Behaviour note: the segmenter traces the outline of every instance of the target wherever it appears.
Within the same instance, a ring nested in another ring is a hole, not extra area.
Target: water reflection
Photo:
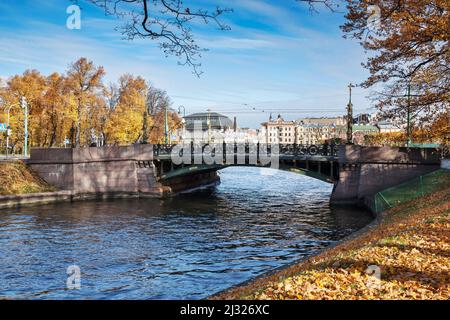
[[[214,188],[200,190],[163,200],[152,199],[140,200],[96,201],[52,204],[15,210],[2,210],[0,216],[0,297],[16,298],[103,299],[198,299],[299,258],[307,256],[367,224],[371,219],[369,213],[351,209],[330,209],[328,204],[331,185],[303,176],[284,172],[268,175],[252,168],[231,168],[221,171],[222,184]],[[81,290],[66,290],[67,267],[74,264],[81,268]]]

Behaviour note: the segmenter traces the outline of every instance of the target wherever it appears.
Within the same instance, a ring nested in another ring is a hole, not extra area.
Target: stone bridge
[[[76,149],[54,148],[50,149],[36,148],[31,150],[31,156],[28,163],[43,179],[59,188],[81,194],[148,196],[159,197],[169,193],[181,191],[218,182],[217,171],[230,166],[270,167],[302,174],[333,184],[331,203],[338,204],[365,204],[371,196],[384,189],[407,181],[440,168],[441,152],[437,149],[375,147],[365,147],[353,145],[325,145],[311,146],[289,145],[247,145],[243,146],[229,145],[201,146],[191,144],[187,146],[163,145],[137,145],[121,147],[83,148]]]

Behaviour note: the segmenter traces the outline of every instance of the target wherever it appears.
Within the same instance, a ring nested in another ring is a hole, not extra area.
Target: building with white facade
[[[181,134],[181,141],[185,143],[195,142],[212,143],[219,143],[224,141],[225,137],[225,133],[233,128],[233,123],[231,119],[224,115],[214,112],[207,112],[203,113],[195,113],[184,117],[185,122]]]
[[[305,124],[301,121],[297,126],[296,143],[301,144],[308,145],[317,144],[321,144],[330,139],[334,138],[336,129],[335,125],[311,124]]]
[[[265,139],[264,143],[271,144],[275,143],[284,144],[292,144],[296,143],[296,121],[285,121],[279,114],[276,120],[272,119],[272,116],[270,116],[269,121],[262,124],[261,132],[265,133]]]
[[[299,123],[307,124],[326,125],[324,126],[346,125],[347,121],[345,116],[341,116],[339,117],[311,117],[303,118],[296,121]]]
[[[347,128],[345,119],[343,117],[329,118],[307,118],[297,121],[285,121],[280,115],[273,121],[271,117],[268,122],[263,123],[260,132],[264,136],[264,140],[259,142],[270,143],[310,145],[318,145],[334,139],[347,140],[346,134]],[[369,125],[353,124],[353,142],[360,144],[364,142],[364,136],[370,134],[378,133],[380,131],[377,127]],[[317,121],[317,123],[312,122]]]
[[[302,144],[306,145],[321,144],[330,139],[335,137],[336,126],[333,122],[338,118],[316,118],[321,119],[320,124],[311,122],[313,118],[308,118],[306,122],[300,121],[286,121],[279,114],[277,119],[273,120],[271,116],[268,122],[263,123],[259,134],[265,138],[261,142],[272,144],[270,143],[290,144]]]
[[[393,124],[392,122],[386,121],[380,121],[374,125],[378,128],[380,133],[392,133],[403,132],[404,130],[404,128],[402,126]]]

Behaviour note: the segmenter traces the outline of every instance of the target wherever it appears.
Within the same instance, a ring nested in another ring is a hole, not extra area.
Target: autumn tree
[[[449,112],[439,114],[436,118],[431,124],[419,126],[413,132],[414,141],[425,142],[431,142],[438,143],[444,145],[450,145],[450,121]]]
[[[165,144],[165,111],[161,110],[155,114],[152,118],[152,124],[149,129],[149,139],[150,143],[157,144]],[[173,110],[169,108],[168,111],[168,131],[169,135],[174,132],[182,126],[181,120],[177,113]],[[169,138],[170,141],[170,135]]]
[[[92,62],[85,58],[81,58],[69,66],[70,67],[68,71],[68,81],[70,82],[72,91],[75,97],[77,105],[76,110],[76,118],[74,130],[75,130],[75,146],[80,148],[82,129],[83,129],[87,140],[92,126],[89,125],[91,115],[95,115],[93,111],[98,108],[98,95],[103,88],[102,79],[105,74],[104,70],[102,66],[96,67]],[[82,128],[82,117],[85,117],[87,126]]]
[[[119,78],[118,83],[111,83],[107,86],[102,86],[103,68],[97,67],[85,58],[81,58],[70,66],[66,74],[52,73],[47,77],[35,70],[27,70],[23,74],[10,77],[0,88],[0,122],[6,122],[8,109],[12,105],[10,124],[13,129],[9,144],[17,151],[23,150],[24,132],[23,126],[24,114],[19,103],[21,96],[25,97],[29,106],[29,138],[31,147],[58,147],[66,145],[65,141],[68,136],[75,146],[102,145],[126,145],[134,143],[145,143],[164,142],[164,116],[167,108],[171,133],[181,125],[181,121],[170,107],[171,101],[166,92],[149,84],[143,77],[125,74]]]
[[[142,143],[149,143],[151,136],[153,136],[153,141],[155,141],[155,136],[163,135],[164,125],[164,116],[166,108],[170,108],[171,101],[167,94],[167,92],[150,85],[147,92],[146,101],[146,107],[144,110],[143,118],[142,137]]]
[[[24,131],[23,127],[24,115],[23,111],[20,107],[20,100],[22,96],[27,100],[30,117],[29,118],[29,133],[28,131],[29,143],[32,145],[36,145],[40,143],[42,127],[39,118],[42,113],[42,99],[46,86],[46,79],[41,73],[36,70],[27,70],[21,75],[16,75],[8,79],[6,88],[2,91],[2,98],[5,102],[4,105],[15,105],[16,107],[11,109],[11,125],[16,129],[12,131],[11,142],[12,149],[18,148],[22,149],[24,146]]]
[[[64,139],[69,132],[71,124],[76,120],[75,107],[73,96],[71,92],[70,86],[65,76],[57,73],[53,73],[46,78],[46,89],[42,99],[42,113],[40,119],[41,125],[45,127],[45,131],[40,144],[41,145],[52,147],[62,144]]]
[[[146,108],[146,98],[148,88],[145,80],[141,77],[135,77],[129,74],[124,74],[119,80],[117,101],[114,106],[109,116],[106,126],[106,134],[108,141],[112,142],[116,144],[134,143],[139,140],[143,123],[143,115]]]
[[[120,94],[117,84],[113,83],[109,83],[109,86],[105,87],[103,93],[105,101],[104,108],[99,116],[99,131],[103,138],[103,142],[106,146],[108,144],[110,139],[108,130],[110,119],[116,108],[119,102]]]
[[[366,88],[381,85],[383,89],[375,96],[378,108],[388,116],[400,116],[405,118],[409,109],[418,122],[431,122],[435,117],[446,111],[449,106],[450,94],[450,2],[446,0],[413,0],[361,1],[347,0],[348,13],[346,14],[347,22],[341,27],[348,37],[359,39],[366,50],[373,54],[364,65],[370,72],[370,77],[361,85]],[[373,16],[378,14],[377,21],[373,21]],[[409,99],[407,94],[408,86],[410,90]]]

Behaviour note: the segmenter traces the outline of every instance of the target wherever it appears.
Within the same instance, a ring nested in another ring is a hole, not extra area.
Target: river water
[[[218,186],[186,193],[167,199],[95,201],[51,204],[18,209],[0,209],[0,298],[51,299],[199,299],[293,261],[310,255],[368,224],[372,218],[368,212],[347,208],[330,208],[328,204],[332,186],[323,182],[297,174],[267,169],[247,168],[228,168],[220,172],[222,183]],[[80,272],[80,289],[69,290],[66,283],[69,276],[69,286],[73,286],[78,267]]]

